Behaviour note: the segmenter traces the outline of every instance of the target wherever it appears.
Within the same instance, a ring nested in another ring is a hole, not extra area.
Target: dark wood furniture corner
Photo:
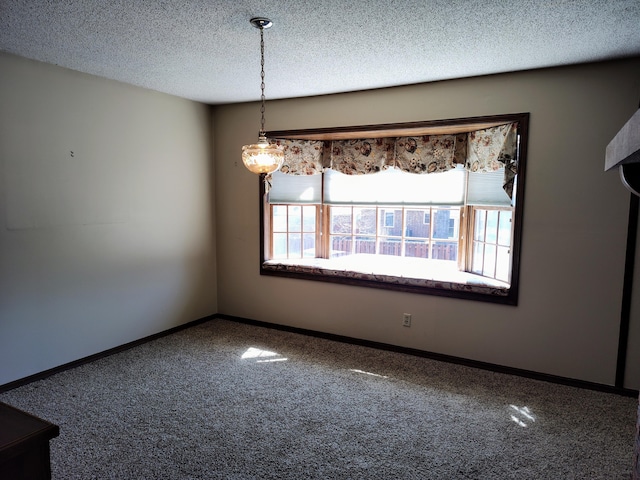
[[[59,435],[58,426],[8,405],[0,402],[0,479],[20,480],[25,479],[51,479],[49,440]]]

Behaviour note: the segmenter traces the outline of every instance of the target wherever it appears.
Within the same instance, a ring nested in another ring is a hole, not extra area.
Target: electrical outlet
[[[404,313],[403,316],[403,326],[408,327],[412,326],[411,325],[411,314],[407,313]]]

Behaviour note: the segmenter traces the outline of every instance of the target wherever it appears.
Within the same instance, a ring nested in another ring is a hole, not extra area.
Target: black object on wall
[[[624,275],[622,296],[621,317],[619,336],[617,363],[616,371],[615,386],[622,388],[624,385],[624,381],[626,366],[628,339],[631,310],[632,291],[634,271],[639,208],[640,198],[637,194],[632,194],[630,199],[628,225]]]
[[[618,167],[622,183],[631,193],[629,212],[622,301],[615,386],[623,388],[625,375],[630,318],[638,223],[640,187],[640,110],[638,110],[622,128],[606,148],[605,171]]]

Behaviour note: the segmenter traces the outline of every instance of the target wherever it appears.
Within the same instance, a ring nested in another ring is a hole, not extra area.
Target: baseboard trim
[[[620,387],[575,379],[490,363],[389,344],[340,335],[267,322],[224,314],[214,314],[169,329],[77,360],[4,384],[0,386],[0,394],[5,392],[48,377],[55,374],[129,349],[148,342],[217,318],[255,326],[268,328],[330,340],[416,356],[495,372],[513,375],[574,387],[631,397],[637,397],[640,391]]]
[[[157,333],[92,355],[28,376],[2,385],[0,385],[0,393],[2,393],[33,382],[46,378],[50,376],[114,354],[119,353],[145,343],[177,332],[208,321],[216,317],[216,315],[211,315]]]
[[[346,343],[417,356],[440,361],[501,373],[513,375],[558,384],[630,397],[638,397],[639,391],[632,389],[564,377],[490,363],[410,348],[334,334],[305,329],[223,314],[217,314],[212,317],[263,327]]]

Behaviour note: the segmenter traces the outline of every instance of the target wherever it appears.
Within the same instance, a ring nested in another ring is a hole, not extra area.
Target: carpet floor
[[[60,436],[50,441],[53,479],[377,479],[563,479],[629,479],[631,475],[637,399],[549,383],[402,354],[219,319],[215,319],[1,394],[0,400],[60,425]]]

